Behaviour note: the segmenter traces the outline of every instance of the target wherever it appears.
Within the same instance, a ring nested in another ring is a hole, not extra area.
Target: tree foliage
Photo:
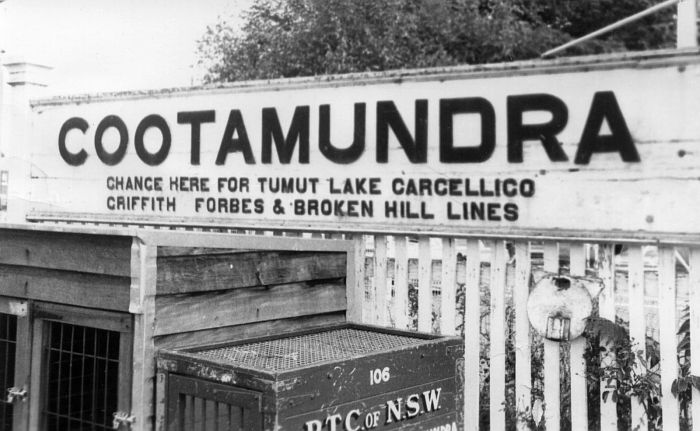
[[[243,25],[237,29],[224,19],[208,29],[198,45],[200,61],[208,69],[205,82],[217,82],[410,68],[507,61],[536,57],[546,50],[652,5],[654,0],[280,0],[257,0],[243,15]],[[666,13],[608,38],[576,48],[572,53],[604,52],[619,49],[648,49],[666,45],[673,36],[668,23],[673,20]]]

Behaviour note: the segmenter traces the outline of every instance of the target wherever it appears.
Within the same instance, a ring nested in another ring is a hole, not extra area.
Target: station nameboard
[[[35,101],[32,118],[32,214],[65,214],[114,221],[186,222],[194,224],[268,228],[458,232],[516,232],[520,230],[616,230],[628,232],[700,232],[697,221],[700,193],[700,57],[688,56],[615,61],[548,63],[396,73],[240,84],[226,87]]]

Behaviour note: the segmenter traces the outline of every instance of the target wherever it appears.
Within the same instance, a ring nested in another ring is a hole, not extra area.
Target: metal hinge
[[[6,399],[7,403],[13,403],[16,401],[25,401],[28,395],[28,391],[24,388],[16,387],[11,387],[7,389],[7,397]]]
[[[132,424],[135,422],[135,417],[129,413],[121,411],[116,411],[118,412],[113,413],[113,429],[118,430],[123,425],[125,425],[127,429],[130,429]]]

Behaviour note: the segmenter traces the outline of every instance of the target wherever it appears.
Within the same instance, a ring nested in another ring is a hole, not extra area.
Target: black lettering
[[[243,153],[244,159],[246,164],[255,164],[254,156],[252,151],[243,119],[240,110],[231,110],[229,116],[215,163],[218,165],[224,165],[228,154],[239,151]],[[234,133],[237,134],[237,138],[233,139]]]
[[[285,164],[289,164],[297,141],[299,142],[299,163],[305,164],[309,164],[309,106],[296,106],[294,114],[286,138],[283,134],[277,113],[275,108],[263,108],[262,113],[262,163],[271,164],[272,142],[274,140],[275,146],[280,163]]]
[[[72,153],[67,149],[65,140],[69,131],[73,129],[78,129],[84,134],[89,127],[87,121],[79,117],[74,117],[67,120],[62,126],[59,133],[58,142],[59,152],[64,161],[71,166],[78,166],[83,164],[87,157],[87,153],[84,149],[80,149],[77,153]]]
[[[428,104],[428,100],[421,99],[415,101],[415,141],[412,137],[400,115],[393,101],[383,101],[377,102],[376,138],[377,146],[377,150],[376,159],[378,163],[388,163],[388,155],[389,128],[391,128],[411,163],[427,163]]]
[[[150,166],[155,166],[159,165],[167,158],[171,144],[171,134],[167,123],[164,118],[156,114],[146,116],[137,127],[135,135],[135,145],[136,153],[143,162]],[[144,136],[146,131],[153,126],[161,131],[162,139],[160,149],[155,153],[151,153],[146,150],[144,143]]]
[[[207,110],[205,111],[198,111],[178,112],[177,119],[178,124],[191,124],[191,165],[200,165],[201,123],[208,123],[215,122],[215,110]]]
[[[498,212],[501,206],[499,203],[488,203],[487,206],[487,220],[492,221],[500,221],[501,219],[500,214],[499,216]]]
[[[490,158],[494,151],[496,142],[495,135],[495,111],[488,100],[479,97],[469,98],[440,99],[440,161],[444,163],[475,163],[482,162]],[[478,114],[481,119],[481,142],[478,146],[460,147],[454,147],[453,117],[457,114]]]
[[[518,206],[514,203],[506,203],[504,206],[504,214],[503,218],[508,221],[513,222],[518,220]]]
[[[523,141],[528,140],[540,140],[548,156],[551,161],[567,161],[568,159],[556,137],[565,127],[568,121],[568,109],[562,100],[549,94],[532,94],[528,95],[508,96],[507,101],[508,145],[508,161],[512,163],[523,163]],[[523,114],[527,111],[546,111],[552,114],[552,119],[546,123],[523,125]]]
[[[619,152],[623,162],[640,162],[640,158],[613,91],[595,92],[590,110],[575,157],[575,164],[588,164],[593,153],[612,152]],[[607,120],[611,135],[599,135],[604,120]]]
[[[524,197],[529,197],[527,198],[534,196],[535,192],[535,184],[534,180],[530,179],[525,179],[521,181],[519,189],[520,191],[520,195]]]
[[[98,125],[95,134],[95,139],[94,139],[97,156],[103,163],[109,166],[113,166],[119,163],[124,157],[126,153],[128,142],[128,131],[126,125],[121,118],[115,115],[108,115]],[[112,153],[107,152],[103,146],[102,139],[105,132],[109,127],[114,127],[118,132],[120,137],[120,141],[116,150]]]
[[[517,195],[517,187],[518,183],[515,179],[511,178],[508,178],[503,181],[503,192],[506,197],[513,197]]]
[[[365,131],[366,103],[356,103],[354,106],[354,131],[352,144],[346,148],[340,149],[332,145],[330,141],[330,105],[319,105],[319,148],[323,155],[329,160],[335,163],[344,164],[355,162],[363,153],[365,146]]]

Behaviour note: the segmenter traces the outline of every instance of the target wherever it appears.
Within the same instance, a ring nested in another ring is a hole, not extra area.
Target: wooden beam
[[[157,295],[181,293],[189,293],[294,283],[314,280],[337,279],[346,275],[346,253],[332,252],[288,251],[255,252],[164,257],[158,258]]]
[[[0,264],[21,266],[77,272],[126,277],[130,277],[130,238],[113,236],[76,234],[53,232],[25,231],[17,230],[0,230]]]
[[[156,349],[207,346],[216,344],[268,336],[276,336],[295,331],[326,327],[345,322],[345,313],[341,311],[323,314],[317,314],[292,318],[276,320],[213,328],[203,330],[179,333],[156,337],[155,343]]]
[[[345,283],[341,280],[334,282],[327,281],[319,284],[294,283],[263,288],[238,289],[221,292],[192,295],[177,295],[159,296],[155,298],[156,316],[154,335],[161,335],[212,328],[315,314],[346,310]]]
[[[129,304],[129,279],[125,277],[107,276],[92,274],[20,266],[0,265],[0,295],[59,303],[92,308],[122,311],[128,310]]]

